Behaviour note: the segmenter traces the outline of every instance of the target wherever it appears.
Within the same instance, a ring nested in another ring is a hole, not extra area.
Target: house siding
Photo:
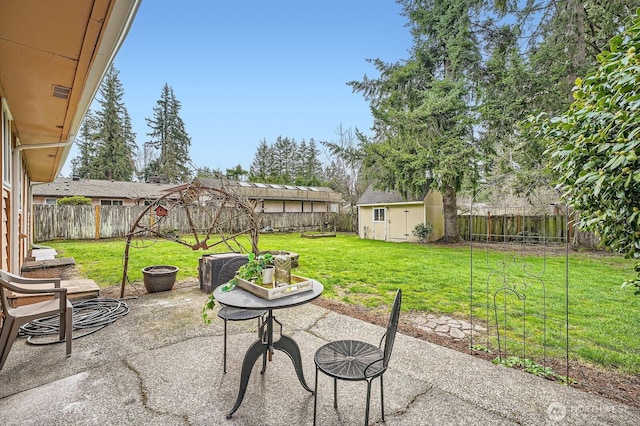
[[[0,245],[1,268],[7,271],[18,273],[12,270],[12,260],[20,268],[29,250],[29,238],[31,227],[31,215],[29,199],[29,178],[24,163],[19,163],[19,169],[6,174],[9,178],[9,182],[5,182],[3,177],[2,192],[2,223],[0,227],[1,236]],[[12,163],[12,152],[5,152],[5,146],[15,149],[15,133],[11,130],[1,134],[2,159],[0,167],[0,175],[5,176],[5,165]],[[17,252],[11,253],[11,240],[17,236]],[[12,127],[12,121],[5,121],[4,115],[8,107],[4,106],[2,114],[3,125],[8,122],[10,130]],[[16,224],[12,224],[12,208],[17,210],[15,216]],[[13,207],[11,200],[13,195],[19,197]],[[13,179],[18,179],[17,185],[11,185]],[[12,193],[12,188],[18,188],[18,194]],[[9,142],[5,145],[4,138],[9,137]],[[11,233],[16,231],[16,235]]]
[[[284,211],[284,201],[280,200],[265,200],[263,203],[263,212],[266,213],[280,213]]]
[[[127,206],[143,205],[145,200],[135,200],[127,198],[111,197],[95,197],[97,198],[88,197],[86,198],[91,198],[92,205],[97,206],[101,205],[102,200],[113,200],[122,201],[122,205]],[[58,197],[48,195],[50,196],[34,196],[33,199],[34,204],[46,204],[46,199],[56,199],[56,200],[67,197]]]
[[[180,185],[133,182],[123,182],[102,180],[58,178],[55,182],[36,186],[33,193],[34,204],[46,204],[47,199],[57,199],[70,196],[84,196],[92,199],[93,205],[100,205],[102,200],[121,200],[124,206],[143,205],[145,200],[155,200],[169,192],[173,192],[189,185],[189,183]],[[245,182],[233,182],[232,186],[239,194],[253,200],[261,200],[261,204],[256,207],[266,213],[311,212],[338,212],[341,199],[341,194],[327,188],[307,187],[291,187],[285,188],[279,185]],[[218,188],[222,184],[217,179],[197,178],[193,181],[198,182],[206,188]]]
[[[10,252],[9,248],[10,238],[11,197],[10,182],[5,178],[11,175],[8,166],[11,162],[11,151],[13,144],[10,128],[11,121],[9,120],[8,109],[3,99],[0,105],[0,148],[1,152],[0,165],[0,177],[2,180],[2,219],[0,241],[0,263],[3,270],[9,270],[10,260]]]
[[[1,250],[1,265],[3,270],[9,270],[9,239],[10,235],[9,231],[10,203],[10,192],[3,188],[2,193],[2,221],[0,246]]]
[[[285,204],[285,212],[291,212],[298,213],[302,212],[302,203],[303,202],[295,200],[297,201],[285,201],[284,206]]]
[[[328,203],[324,202],[314,202],[295,200],[263,200],[263,213],[296,213],[327,212],[337,212],[337,208],[335,211],[330,210]]]

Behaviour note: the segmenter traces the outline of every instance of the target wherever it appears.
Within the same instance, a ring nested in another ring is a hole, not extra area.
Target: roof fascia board
[[[108,69],[125,39],[129,31],[142,0],[115,0],[106,28],[99,42],[98,52],[93,59],[93,63],[85,78],[84,88],[69,128],[69,140],[74,139],[79,127],[91,104]],[[59,175],[66,161],[71,149],[71,144],[63,150],[55,176]]]
[[[387,206],[392,206],[413,205],[424,205],[424,201],[408,201],[406,202],[394,202],[392,203],[388,202],[368,203],[358,204],[358,206],[363,207],[382,206],[380,205]]]

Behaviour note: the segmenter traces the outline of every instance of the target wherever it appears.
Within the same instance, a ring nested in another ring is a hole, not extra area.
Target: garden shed
[[[428,241],[435,241],[441,238],[444,234],[443,198],[441,193],[430,189],[425,196],[405,199],[398,191],[380,191],[369,187],[358,200],[358,230],[360,238],[373,239],[396,242],[417,241],[412,231],[418,223],[429,223],[434,227]]]

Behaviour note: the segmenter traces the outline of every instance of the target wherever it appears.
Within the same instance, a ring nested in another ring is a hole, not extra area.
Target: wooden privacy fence
[[[573,235],[571,223],[567,224],[566,216],[562,215],[539,216],[535,215],[458,215],[459,233],[466,240],[472,239],[476,241],[493,241],[497,242],[510,241],[541,242],[565,242],[568,233],[570,242]]]
[[[39,242],[59,239],[76,240],[111,238],[125,238],[132,225],[146,206],[99,206],[47,205],[39,204],[34,206],[34,223],[33,242]],[[270,227],[277,231],[299,231],[319,228],[327,223],[341,232],[351,232],[355,230],[345,225],[352,223],[350,217],[347,221],[340,214],[332,212],[315,212],[295,213],[263,213],[261,227]],[[176,209],[163,219],[163,232],[185,234],[193,232],[187,217],[182,210]],[[224,232],[241,231],[248,225],[242,222],[243,218],[234,214],[232,208],[222,214],[218,222]],[[213,213],[200,208],[191,209],[192,221],[204,228],[210,226]]]

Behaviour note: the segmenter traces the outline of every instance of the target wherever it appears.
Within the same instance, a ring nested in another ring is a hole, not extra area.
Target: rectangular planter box
[[[200,288],[203,292],[210,293],[217,287],[231,279],[240,265],[246,263],[247,255],[235,253],[221,253],[202,256],[199,260],[199,278]],[[236,268],[228,274],[226,273],[221,276],[223,269],[227,264],[231,264],[232,261]],[[237,259],[244,259],[244,262],[236,260]]]
[[[294,275],[291,275],[291,284],[274,288],[270,286],[263,286],[238,278],[238,282],[237,285],[241,288],[259,297],[268,300],[272,300],[307,291],[312,290],[313,284],[310,279]]]

